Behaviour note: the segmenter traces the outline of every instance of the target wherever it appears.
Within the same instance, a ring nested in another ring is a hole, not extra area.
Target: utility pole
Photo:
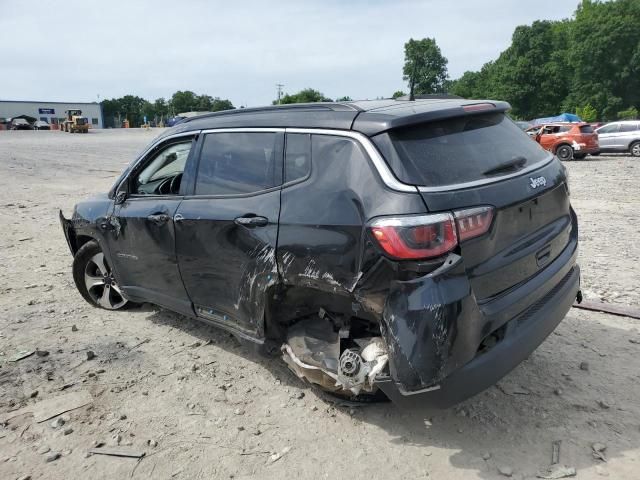
[[[279,105],[281,102],[282,90],[284,86],[284,84],[277,83],[276,85],[277,89],[277,104]]]

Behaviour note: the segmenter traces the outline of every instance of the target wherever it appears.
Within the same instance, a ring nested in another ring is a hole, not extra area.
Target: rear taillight
[[[393,217],[386,217],[375,220],[370,227],[373,236],[388,255],[396,259],[425,259],[439,257],[453,250],[461,242],[482,235],[489,230],[493,217],[493,208],[488,206],[463,210],[459,210],[452,213],[441,213],[415,216]]]
[[[454,212],[459,238],[461,242],[481,235],[487,232],[492,223],[493,215],[493,208],[488,206],[483,206]]]
[[[372,223],[371,228],[373,235],[386,253],[392,257],[399,259],[420,259],[438,257],[452,250],[458,244],[453,215],[449,213],[438,214],[404,217],[391,217],[378,219]]]

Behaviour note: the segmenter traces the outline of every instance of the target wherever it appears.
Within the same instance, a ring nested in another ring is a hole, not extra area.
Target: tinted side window
[[[603,127],[601,127],[598,131],[598,133],[602,134],[607,133],[613,133],[617,132],[619,128],[619,124],[615,124],[611,125],[607,125]]]
[[[214,133],[206,135],[201,152],[196,181],[195,195],[228,195],[252,193],[268,189],[280,184],[282,176],[282,164],[278,159],[278,134],[270,132],[235,132],[231,133]]]
[[[579,126],[581,134],[582,133],[594,133],[594,131],[591,125],[590,125]]]
[[[310,174],[311,170],[311,140],[309,134],[287,134],[285,158],[285,183],[304,178]]]
[[[620,132],[633,132],[638,130],[638,125],[636,124],[631,123],[627,123],[625,124],[621,124],[620,127]]]

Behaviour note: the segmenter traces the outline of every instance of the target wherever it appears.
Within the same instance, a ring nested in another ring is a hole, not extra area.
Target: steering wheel
[[[173,178],[170,183],[169,188],[171,194],[179,194],[180,187],[181,181],[183,174],[181,173],[173,177]]]

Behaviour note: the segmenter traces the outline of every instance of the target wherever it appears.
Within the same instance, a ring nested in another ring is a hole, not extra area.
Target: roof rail
[[[240,108],[208,113],[184,119],[180,124],[192,121],[218,116],[250,113],[254,113],[289,110],[317,110],[340,111],[360,111],[360,108],[347,102],[317,102],[313,103],[303,103],[280,105],[246,108]]]
[[[453,94],[448,94],[444,93],[442,94],[426,94],[414,95],[414,100],[423,99],[460,99],[464,98]],[[410,101],[410,95],[405,95],[397,98],[395,100],[406,101]]]

